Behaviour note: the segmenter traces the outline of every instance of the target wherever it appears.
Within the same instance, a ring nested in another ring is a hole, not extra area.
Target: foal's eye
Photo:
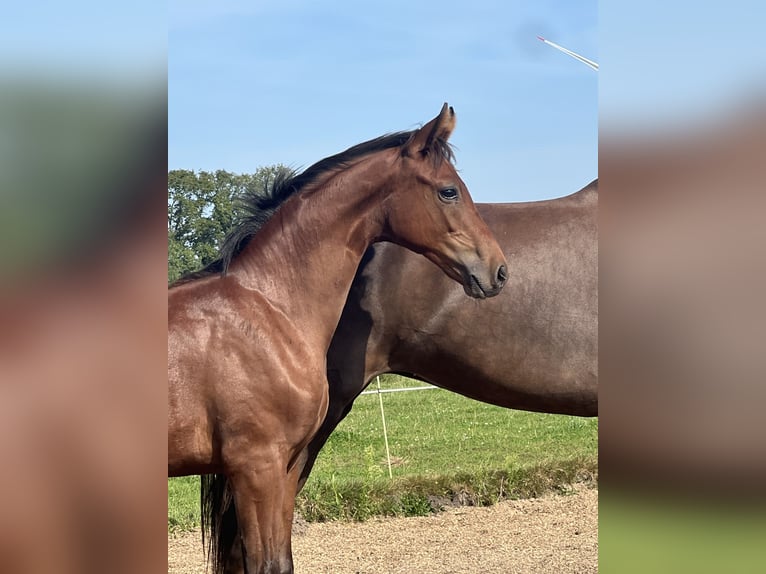
[[[447,187],[449,188],[440,189],[438,193],[441,200],[449,202],[455,202],[458,198],[458,192],[456,188],[452,187]]]

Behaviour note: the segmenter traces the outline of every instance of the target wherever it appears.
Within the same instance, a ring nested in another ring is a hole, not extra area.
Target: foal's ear
[[[436,140],[440,139],[445,142],[447,141],[455,127],[456,123],[456,119],[454,109],[445,102],[438,116],[430,121],[417,131],[405,146],[403,150],[403,155],[408,155],[412,156],[428,154]]]

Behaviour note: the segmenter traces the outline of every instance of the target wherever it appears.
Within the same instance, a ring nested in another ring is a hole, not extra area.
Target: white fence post
[[[382,421],[386,453],[388,468],[389,478],[392,479],[392,466],[389,448],[386,423],[382,397],[382,393],[399,392],[421,390],[437,389],[438,387],[430,385],[423,385],[414,387],[387,389],[381,389],[380,381],[380,377],[376,376],[377,390],[368,391],[364,391],[359,395],[378,394]]]
[[[389,478],[392,479],[392,468],[389,447],[387,435],[387,428],[386,426],[384,410],[379,376],[377,376],[377,387],[382,420],[384,437],[385,445],[388,467]]]

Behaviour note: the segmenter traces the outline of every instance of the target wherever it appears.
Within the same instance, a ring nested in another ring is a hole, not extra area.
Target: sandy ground
[[[297,524],[294,530],[293,545],[295,569],[298,574],[404,574],[427,572],[434,574],[593,573],[598,572],[598,493],[596,489],[580,488],[569,496],[551,495],[536,499],[504,502],[488,508],[460,507],[430,517],[377,519],[362,523],[336,523]],[[168,538],[168,572],[174,574],[204,574],[205,570],[199,531]]]

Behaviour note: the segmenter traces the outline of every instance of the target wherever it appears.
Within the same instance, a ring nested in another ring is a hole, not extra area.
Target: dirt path
[[[374,519],[361,524],[344,522],[313,524],[296,528],[293,543],[295,567],[298,574],[408,574],[426,572],[434,574],[597,573],[598,537],[598,490],[583,488],[568,496],[548,496],[537,499],[505,502],[486,508],[463,507],[449,510],[431,517]],[[170,574],[205,574],[199,531],[168,540],[168,564]]]

